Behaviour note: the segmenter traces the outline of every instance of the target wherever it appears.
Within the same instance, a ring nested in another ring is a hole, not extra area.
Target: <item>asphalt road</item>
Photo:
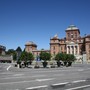
[[[0,63],[0,90],[90,90],[90,67],[89,63],[87,66],[87,64],[83,65],[79,64],[73,65],[72,67],[68,67],[52,68],[41,68],[37,69],[31,68],[20,68],[22,69],[15,67],[14,68],[12,64],[4,64]]]

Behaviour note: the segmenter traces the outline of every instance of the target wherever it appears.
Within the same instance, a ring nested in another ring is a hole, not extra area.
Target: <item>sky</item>
[[[68,26],[73,24],[73,25],[77,26],[80,30],[80,35],[83,36],[86,34],[90,34],[90,0],[0,0],[0,45],[2,45],[6,47],[6,50],[11,49],[16,49],[19,45],[22,49],[22,51],[25,47],[26,42],[31,41],[33,41],[36,45],[37,43],[37,49],[39,50],[43,48],[44,49],[50,49],[50,38],[51,38],[56,34],[57,34],[59,38],[64,38],[66,35],[65,31]]]

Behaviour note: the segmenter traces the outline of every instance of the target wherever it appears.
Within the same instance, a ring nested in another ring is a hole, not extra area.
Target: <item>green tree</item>
[[[60,67],[61,63],[60,61],[63,59],[63,53],[58,53],[57,55],[56,53],[55,59],[57,62],[57,66]]]
[[[72,54],[67,54],[66,62],[65,60],[64,63],[68,63],[64,65],[68,66],[71,66],[72,65],[72,61],[73,63],[76,59],[74,55]]]
[[[43,63],[43,67],[46,68],[47,66],[47,61],[51,59],[51,54],[46,52],[41,52],[40,55],[40,59],[44,61]]]
[[[56,53],[55,60],[58,61],[59,61],[63,59],[62,56],[63,58],[63,53],[58,53],[57,55]]]
[[[32,53],[28,53],[28,60],[32,61],[33,59],[34,61],[34,57]]]
[[[25,65],[29,66],[27,65],[32,63],[32,60],[34,60],[34,57],[32,53],[28,53],[24,50],[21,54],[20,59],[19,57],[19,61],[24,61],[24,65],[27,66]]]
[[[17,60],[20,58],[22,51],[21,47],[19,45],[16,50],[16,56]]]
[[[40,60],[42,60],[46,61],[51,59],[51,54],[46,52],[41,52],[40,55]]]
[[[7,56],[8,55],[12,55],[13,56],[13,60],[16,60],[17,58],[16,51],[13,49],[8,49],[8,51],[6,51]]]
[[[18,46],[16,50],[18,52],[22,52],[22,50],[20,46]]]
[[[21,53],[20,59],[19,57],[19,60],[27,62],[28,58],[28,53],[24,51]]]
[[[70,62],[74,62],[76,59],[76,57],[72,54],[68,54],[68,60],[66,61]]]

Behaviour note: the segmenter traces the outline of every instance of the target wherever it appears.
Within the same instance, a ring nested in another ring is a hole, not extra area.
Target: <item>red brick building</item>
[[[83,53],[86,53],[86,58],[89,63],[90,61],[90,35],[89,35],[82,37],[80,36],[80,32],[79,27],[78,29],[75,25],[71,25],[64,31],[66,32],[66,36],[65,37],[61,39],[56,35],[52,38],[50,40],[50,50],[37,50],[37,45],[35,43],[31,42],[27,42],[25,45],[25,51],[33,53],[33,54],[35,57],[39,56],[40,52],[42,51],[46,52],[50,52],[52,56],[52,59],[54,59],[54,57],[57,53],[61,53],[74,54],[76,57],[78,62],[82,62],[83,58]]]
[[[54,57],[57,53],[62,52],[60,53],[74,54],[76,57],[78,61],[82,61],[83,55],[83,53],[86,53],[87,59],[88,62],[90,59],[90,35],[89,35],[82,37],[80,36],[80,32],[79,27],[78,29],[75,25],[71,25],[66,29],[65,33],[66,31],[66,37],[61,39],[56,35],[52,38],[50,40],[50,52]]]
[[[50,50],[46,50],[42,49],[41,50],[37,50],[37,46],[34,42],[30,41],[26,43],[25,46],[25,50],[26,52],[30,52],[35,56],[33,57],[37,58],[43,50],[43,52],[48,52],[49,54]]]

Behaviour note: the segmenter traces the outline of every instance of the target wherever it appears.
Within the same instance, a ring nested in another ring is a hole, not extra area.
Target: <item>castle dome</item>
[[[71,25],[65,30],[77,30],[78,29],[75,25]]]
[[[24,45],[29,46],[27,45],[32,45],[37,46],[34,42],[30,41],[29,41]]]

